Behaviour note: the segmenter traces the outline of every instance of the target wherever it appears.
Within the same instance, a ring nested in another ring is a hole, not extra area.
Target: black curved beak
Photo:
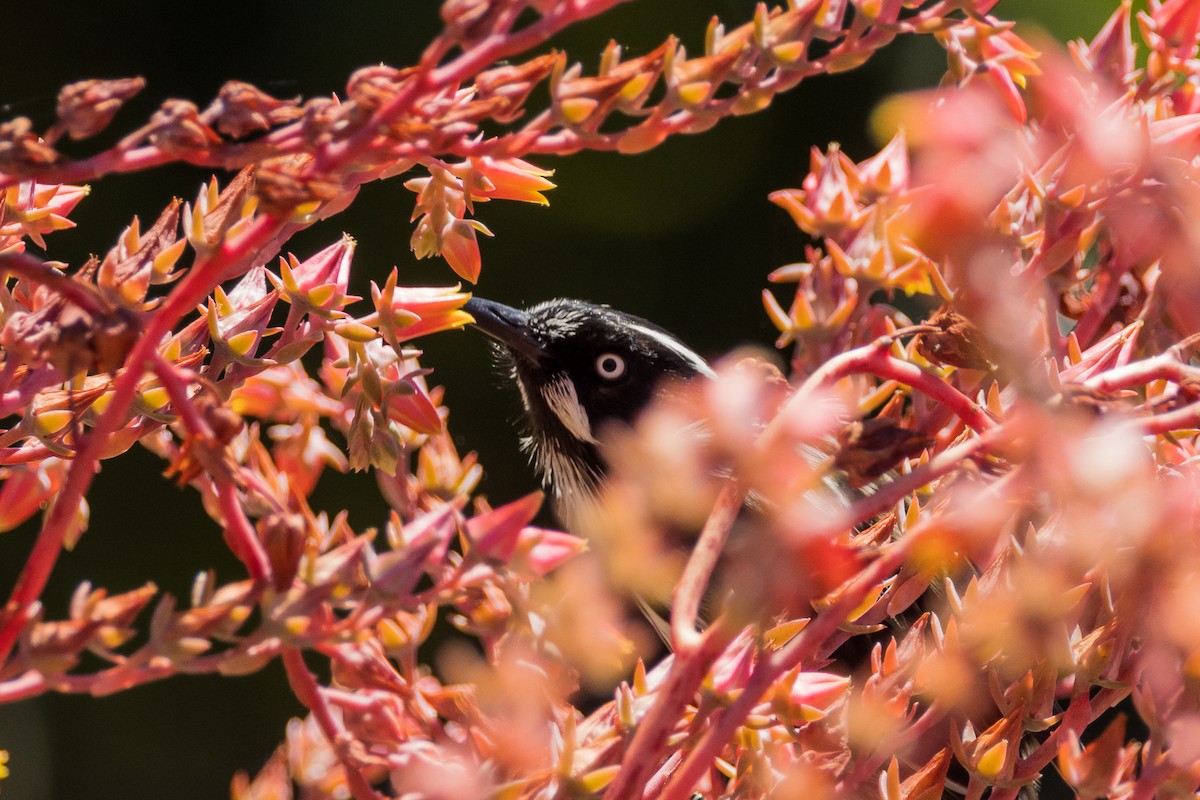
[[[528,315],[524,311],[478,297],[472,297],[462,308],[474,317],[476,327],[484,333],[504,346],[513,353],[523,357],[535,364],[541,363],[548,358],[548,354],[542,344],[535,336],[529,326]]]

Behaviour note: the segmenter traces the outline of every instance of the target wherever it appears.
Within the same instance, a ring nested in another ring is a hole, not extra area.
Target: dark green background
[[[856,160],[875,152],[864,121],[881,96],[935,83],[944,69],[944,54],[930,39],[898,41],[856,73],[810,80],[759,115],[725,121],[708,134],[677,138],[640,157],[590,153],[534,160],[557,171],[548,209],[503,201],[480,206],[477,215],[497,236],[482,243],[484,265],[479,294],[516,305],[564,295],[606,302],[657,321],[709,356],[748,342],[768,347],[775,334],[762,313],[759,294],[769,270],[803,258],[804,238],[766,196],[773,190],[797,185],[807,169],[810,147],[836,141]],[[146,76],[149,87],[118,119],[115,128],[124,132],[139,123],[166,97],[185,97],[204,106],[225,79],[247,80],[281,97],[339,92],[354,68],[381,62],[399,66],[411,63],[438,27],[434,2],[263,3],[218,1],[203,4],[95,3],[21,4],[5,10],[0,117],[27,115],[44,128],[51,120],[54,95],[61,84],[90,77]],[[53,695],[0,708],[0,748],[10,751],[12,776],[0,783],[4,798],[224,798],[234,770],[256,771],[283,736],[285,720],[301,711],[276,664],[259,674],[239,679],[180,677],[103,699]],[[180,490],[159,476],[164,465],[138,448],[104,467],[91,492],[92,527],[75,551],[64,555],[45,598],[49,617],[62,617],[73,588],[83,579],[121,592],[151,581],[185,599],[193,574],[212,565],[225,580],[241,576],[191,490]],[[481,338],[467,331],[427,339],[425,363],[444,387],[459,448],[478,451],[487,470],[482,489],[497,504],[530,491],[536,482],[516,450],[516,400],[499,386]],[[354,279],[360,291],[396,266],[405,285],[454,282],[441,260],[415,262],[408,248],[412,195],[393,179],[366,187],[351,210],[293,238],[288,248],[303,258],[348,232],[358,240]],[[146,174],[105,178],[73,215],[80,228],[51,236],[49,256],[77,267],[89,253],[104,253],[135,213],[148,225],[172,196],[193,197],[208,172],[172,166]],[[554,42],[591,71],[610,36],[638,55],[673,33],[699,53],[708,17],[715,12],[732,27],[749,18],[754,4],[745,0],[639,0],[574,29]],[[1059,40],[1095,32],[1115,2],[1003,1],[997,13],[1022,19],[1036,16]],[[382,524],[387,513],[368,476],[329,476],[314,498],[317,508],[349,507],[356,529]],[[0,591],[7,594],[33,540],[28,526],[0,537]]]

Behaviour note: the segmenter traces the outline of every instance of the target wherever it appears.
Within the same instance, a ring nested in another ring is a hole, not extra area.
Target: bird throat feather
[[[519,388],[522,401],[531,424],[529,433],[521,437],[521,446],[557,502],[570,497],[575,501],[595,498],[602,478],[602,465],[598,449],[598,441],[592,433],[587,413],[579,401],[572,382],[563,374],[536,388],[527,386],[514,362],[512,369],[512,378]]]

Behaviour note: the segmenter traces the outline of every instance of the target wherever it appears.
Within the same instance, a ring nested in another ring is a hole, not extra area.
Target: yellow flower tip
[[[856,608],[847,614],[846,621],[850,622],[856,620],[864,614],[874,605],[881,595],[886,587],[886,584],[881,584],[869,591]]]
[[[90,408],[95,414],[103,414],[108,407],[112,399],[112,392],[108,391],[100,395],[91,403]]]
[[[770,91],[762,90],[750,90],[739,94],[734,101],[732,112],[735,116],[748,115],[762,110],[769,105],[773,96]]]
[[[176,361],[181,357],[182,351],[182,346],[179,338],[173,338],[166,344],[160,352],[164,359],[168,361]]]
[[[234,335],[228,338],[225,343],[233,352],[240,356],[247,356],[252,350],[258,339],[258,331],[254,330],[247,330]]]
[[[146,284],[141,281],[132,279],[122,281],[118,286],[117,292],[121,299],[130,305],[135,305],[141,301],[145,295]]]
[[[1082,352],[1079,345],[1078,340],[1073,330],[1068,336],[1067,341],[1067,345],[1068,351],[1067,355],[1069,360],[1072,365],[1079,364],[1082,360]]]
[[[319,209],[321,205],[321,200],[313,200],[308,202],[300,203],[291,209],[291,215],[293,219],[302,220]]]
[[[783,623],[768,630],[764,635],[767,644],[774,649],[780,648],[793,638],[807,626],[810,618],[802,618]]]
[[[684,105],[691,106],[697,106],[701,105],[707,101],[711,95],[712,91],[712,85],[705,81],[699,81],[681,85],[677,91],[679,99]]]
[[[377,627],[380,640],[386,650],[390,652],[397,652],[409,646],[412,640],[405,632],[403,628],[391,620],[382,620]]]
[[[769,290],[764,289],[762,292],[762,299],[766,313],[773,325],[782,333],[789,331],[792,327],[792,323],[789,316]]]
[[[377,338],[377,334],[375,330],[369,326],[356,321],[345,321],[337,324],[334,328],[334,332],[339,336],[350,341],[364,343],[372,341]]]
[[[1086,185],[1081,184],[1071,189],[1061,193],[1055,198],[1057,202],[1065,206],[1070,209],[1078,208],[1083,202],[1086,197],[1087,189]]]
[[[125,231],[123,236],[122,241],[127,253],[133,253],[138,249],[140,238],[140,226],[139,219],[135,216],[130,224]]]
[[[882,8],[882,0],[863,0],[857,7],[860,12],[869,20],[874,20],[878,18]]]
[[[817,326],[816,313],[812,306],[806,293],[802,291],[797,293],[791,312],[791,317],[794,329],[800,331],[808,331]]]
[[[613,764],[592,771],[583,776],[579,780],[580,787],[588,794],[596,794],[609,785],[619,772],[621,768],[621,764]]]
[[[159,409],[165,406],[169,401],[169,395],[166,389],[162,387],[150,387],[139,393],[140,400],[148,409]]]
[[[808,723],[819,721],[827,716],[827,712],[821,709],[808,705],[800,704],[798,716],[801,721]]]
[[[722,775],[731,780],[737,776],[737,768],[727,760],[718,757],[714,759],[714,766]]]
[[[807,47],[803,41],[797,41],[777,45],[771,48],[771,56],[778,62],[788,65],[796,63],[803,58]]]
[[[213,297],[216,301],[216,308],[220,316],[226,316],[232,314],[234,309],[222,287],[217,286],[213,293]]]
[[[636,695],[640,696],[646,694],[649,689],[646,669],[643,660],[639,658],[634,671],[633,680],[633,690]]]
[[[178,260],[186,247],[187,243],[187,239],[180,239],[172,245],[161,252],[153,259],[152,265],[152,269],[155,274],[161,276],[169,273]]]
[[[1004,767],[1007,757],[1008,742],[1002,740],[987,750],[980,758],[976,765],[976,770],[986,778],[994,778],[1000,774]]]
[[[34,421],[39,432],[44,435],[52,435],[64,429],[70,422],[73,415],[71,411],[63,409],[61,410],[48,410],[34,415]]]
[[[108,648],[115,648],[120,646],[126,641],[126,637],[117,628],[109,626],[103,626],[98,633],[98,637],[103,645]]]
[[[324,284],[310,290],[307,294],[307,299],[310,304],[319,308],[323,308],[334,296],[337,291],[337,286],[334,284]]]
[[[627,101],[631,101],[635,99],[648,89],[655,76],[651,73],[640,73],[631,78],[625,83],[620,92],[621,99]]]
[[[598,101],[591,98],[568,98],[560,102],[559,107],[563,117],[570,124],[580,124],[589,118],[598,106]]]

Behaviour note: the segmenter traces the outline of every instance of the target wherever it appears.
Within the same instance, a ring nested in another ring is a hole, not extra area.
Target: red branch
[[[78,506],[92,482],[100,456],[110,437],[125,418],[145,369],[152,365],[161,340],[183,316],[196,306],[234,267],[258,256],[261,246],[272,239],[285,224],[280,218],[267,214],[257,219],[233,240],[224,242],[208,256],[197,261],[178,287],[149,319],[139,339],[126,359],[124,369],[115,380],[109,406],[83,438],[60,494],[56,497],[4,611],[3,624],[0,628],[0,664],[6,660],[21,631],[30,619],[30,610],[41,594],[56,562]]]
[[[345,770],[348,784],[356,800],[384,800],[372,788],[347,750],[347,746],[350,736],[334,717],[316,681],[305,665],[300,650],[287,646],[282,652],[282,660],[291,686],[298,699],[310,710]]]

